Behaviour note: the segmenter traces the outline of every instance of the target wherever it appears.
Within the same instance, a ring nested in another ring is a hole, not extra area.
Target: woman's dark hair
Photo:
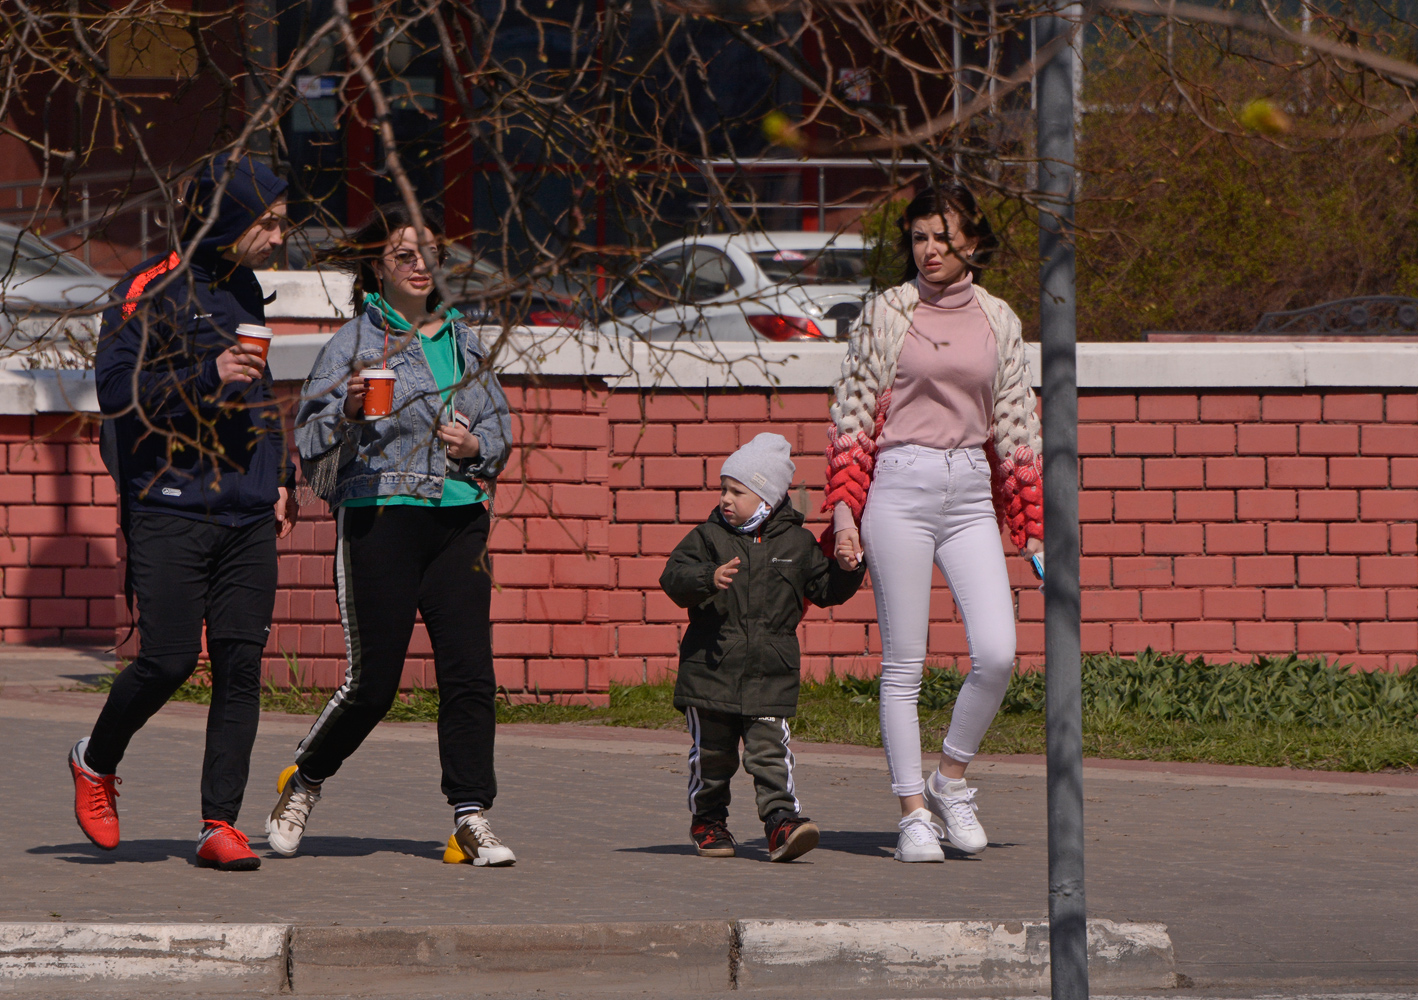
[[[911,231],[912,225],[916,220],[933,216],[947,217],[950,212],[957,214],[960,220],[962,234],[967,238],[977,240],[974,255],[968,259],[968,269],[976,281],[998,246],[998,240],[985,214],[980,210],[972,193],[964,185],[948,184],[933,187],[919,194],[908,203],[898,221],[900,236],[898,247],[904,258],[904,281],[912,283],[920,273],[914,258]]]
[[[382,258],[391,235],[415,226],[412,214],[403,202],[379,205],[357,231],[318,255],[317,262],[351,274],[354,278],[352,299],[356,317],[365,310],[365,295],[380,292],[381,284],[373,264]],[[424,226],[440,241],[445,235],[442,211],[436,205],[421,206]],[[430,292],[425,308],[431,313],[440,302],[436,287]]]

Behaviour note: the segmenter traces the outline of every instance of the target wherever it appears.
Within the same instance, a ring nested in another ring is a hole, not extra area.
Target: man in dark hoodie
[[[286,223],[285,182],[256,159],[220,155],[192,183],[182,241],[192,260],[184,270],[179,251],[143,263],[117,286],[114,303],[103,315],[96,368],[99,403],[106,418],[105,453],[118,484],[129,571],[124,590],[138,605],[139,656],[119,674],[91,734],[74,747],[68,760],[75,785],[75,814],[81,829],[96,846],[111,850],[119,844],[115,771],[131,739],[197,668],[205,622],[212,683],[201,791],[203,829],[197,844],[198,864],[225,870],[255,870],[261,863],[234,825],[243,797],[259,715],[261,656],[269,631],[277,579],[276,540],[290,531],[297,513],[281,417],[261,353],[236,343],[238,324],[264,325],[264,296],[252,268],[264,265],[282,241]]]

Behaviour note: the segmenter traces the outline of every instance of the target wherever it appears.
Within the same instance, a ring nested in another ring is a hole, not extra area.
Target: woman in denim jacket
[[[385,205],[329,260],[354,274],[355,317],[324,346],[303,389],[295,437],[311,487],[336,510],[335,584],[349,659],[343,683],[330,699],[278,781],[280,796],[266,824],[271,849],[294,855],[324,784],[387,713],[397,693],[417,611],[422,614],[433,648],[440,702],[438,728],[443,791],[456,815],[443,860],[485,866],[511,866],[516,857],[492,832],[485,815],[494,799],[495,680],[491,647],[488,500],[511,444],[508,404],[474,331],[455,309],[442,307],[426,262],[429,255],[441,258],[442,225],[435,211],[424,207],[422,234],[403,205]],[[364,369],[386,368],[395,373],[392,409],[388,416],[366,417]]]

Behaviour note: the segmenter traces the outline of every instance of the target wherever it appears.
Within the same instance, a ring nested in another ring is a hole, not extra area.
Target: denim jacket
[[[509,407],[499,383],[490,370],[479,371],[487,355],[472,327],[456,322],[453,333],[463,360],[464,382],[453,394],[452,405],[470,420],[470,429],[480,441],[480,452],[474,459],[450,459],[435,432],[444,403],[417,334],[405,341],[393,330],[389,337],[390,357],[384,362],[385,332],[382,315],[370,308],[336,332],[320,352],[305,383],[297,413],[295,439],[311,485],[333,507],[347,500],[385,495],[409,495],[438,498],[448,469],[492,483],[505,465],[511,442]],[[392,412],[387,417],[351,421],[343,415],[348,379],[359,370],[381,366],[396,372]],[[322,489],[318,468],[334,459],[337,470],[332,489]]]

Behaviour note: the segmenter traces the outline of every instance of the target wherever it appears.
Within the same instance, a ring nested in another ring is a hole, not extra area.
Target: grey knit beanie
[[[790,457],[790,445],[783,436],[773,433],[760,433],[751,441],[732,454],[723,464],[721,475],[736,479],[775,509],[786,497],[795,473],[795,465]]]

